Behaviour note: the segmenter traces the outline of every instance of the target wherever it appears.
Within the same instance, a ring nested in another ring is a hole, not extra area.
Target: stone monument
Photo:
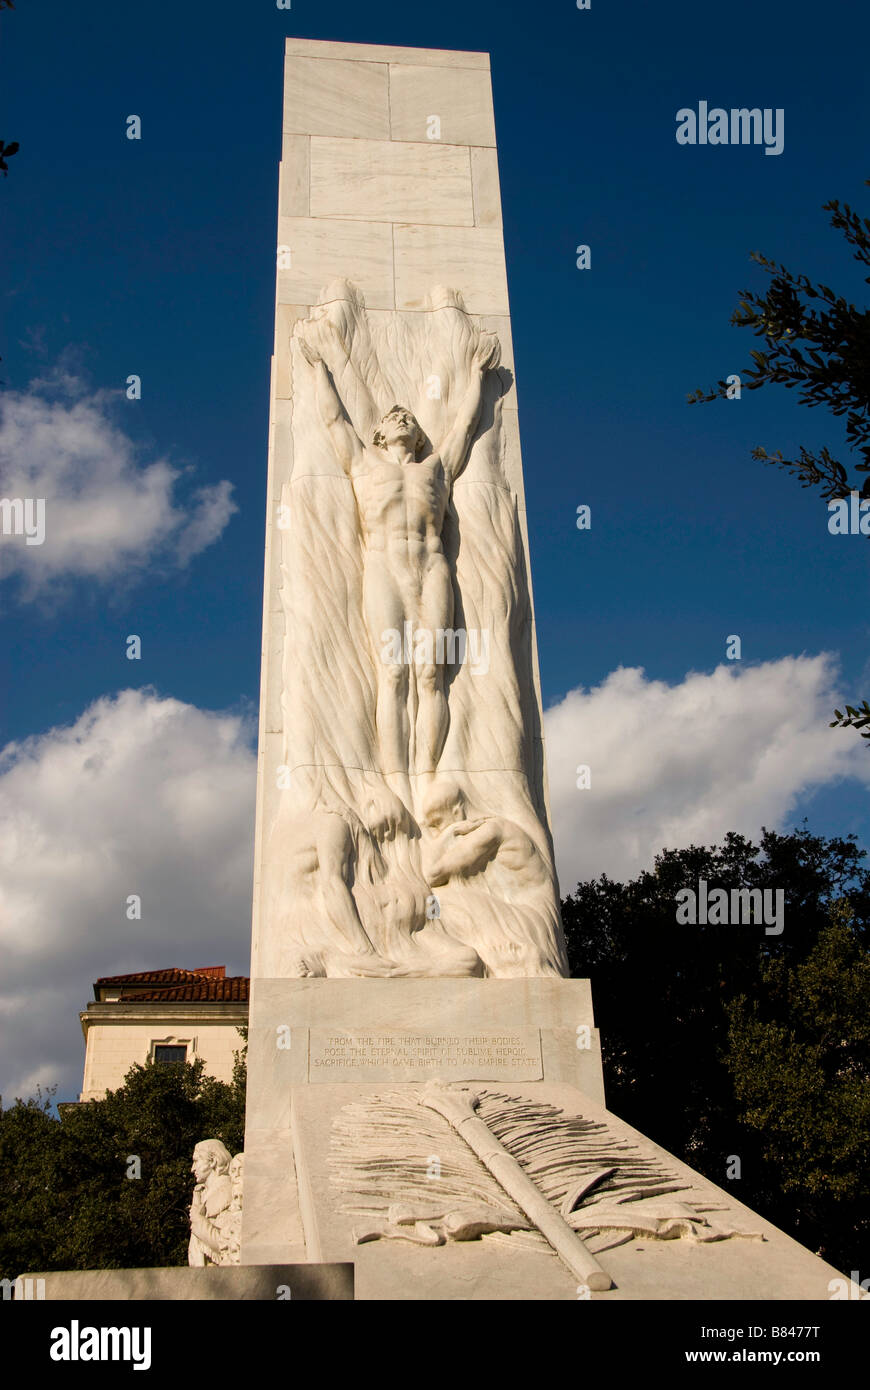
[[[567,976],[549,818],[526,521],[488,55],[287,39],[268,486],[242,1266],[354,1261],[357,1298],[824,1298],[833,1270],[607,1111],[589,984]]]
[[[190,1212],[191,1234],[188,1251],[188,1264],[193,1267],[236,1265],[240,1262],[242,1197],[244,1153],[238,1153],[232,1158],[222,1141],[213,1138],[201,1141],[195,1147],[191,1167],[195,1180]]]

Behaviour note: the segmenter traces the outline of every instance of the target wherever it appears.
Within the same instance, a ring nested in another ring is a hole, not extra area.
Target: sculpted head
[[[209,1139],[198,1142],[194,1149],[191,1167],[197,1183],[205,1182],[212,1170],[219,1175],[227,1174],[231,1160],[231,1155],[221,1141],[216,1139]]]
[[[434,834],[440,833],[447,825],[464,819],[466,815],[466,802],[462,792],[456,783],[448,779],[444,779],[431,784],[424,797],[421,814],[422,823]]]
[[[385,449],[394,444],[403,444],[410,450],[415,458],[423,447],[425,439],[422,429],[411,411],[400,405],[394,405],[382,418],[372,440],[373,444],[380,449]]]

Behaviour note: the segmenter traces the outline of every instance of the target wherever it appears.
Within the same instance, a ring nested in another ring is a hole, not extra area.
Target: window
[[[154,1049],[154,1061],[161,1064],[172,1063],[185,1062],[187,1057],[187,1049],[186,1045],[167,1045],[155,1044]]]

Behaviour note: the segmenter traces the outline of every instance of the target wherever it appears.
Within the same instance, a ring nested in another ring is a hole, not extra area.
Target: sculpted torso
[[[371,449],[365,449],[365,467],[354,474],[353,484],[367,549],[371,551],[406,551],[409,559],[422,559],[430,555],[442,553],[441,534],[449,492],[440,458],[436,454],[420,462],[396,463]]]

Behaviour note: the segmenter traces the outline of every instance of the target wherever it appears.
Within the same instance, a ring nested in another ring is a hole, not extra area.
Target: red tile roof
[[[95,999],[100,1000],[102,992],[108,988],[119,987],[119,1002],[160,1002],[205,1000],[212,1001],[243,1001],[248,999],[250,980],[246,977],[225,977],[225,966],[210,966],[197,969],[169,968],[98,978],[94,984]]]
[[[210,967],[203,971],[180,968],[167,968],[106,977],[99,977],[95,983],[101,986],[109,986],[119,984],[167,984],[187,982],[194,982],[204,974],[207,974],[216,967]]]
[[[197,983],[188,983],[157,990],[138,993],[121,994],[119,1002],[223,1001],[247,1001],[249,997],[249,979],[245,977],[230,977],[225,979],[201,981]]]

